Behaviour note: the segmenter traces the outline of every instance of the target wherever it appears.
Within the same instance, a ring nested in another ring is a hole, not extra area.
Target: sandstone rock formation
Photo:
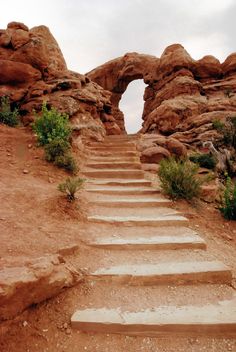
[[[105,127],[112,133],[120,133],[120,130],[111,114],[110,92],[106,91],[95,83],[85,76],[68,70],[64,58],[56,41],[47,27],[41,26],[30,29],[22,23],[13,22],[8,24],[7,29],[0,31],[0,96],[8,95],[12,103],[19,107],[22,118],[24,124],[28,124],[33,121],[34,117],[33,110],[40,111],[43,101],[47,102],[49,106],[55,106],[59,111],[67,113],[70,117],[75,130],[74,134],[80,134],[87,130],[91,136],[98,138],[105,134]]]
[[[61,292],[63,288],[70,287],[81,280],[81,276],[66,265],[62,257],[58,255],[52,255],[30,260],[26,259],[20,263],[19,260],[6,260],[0,265],[3,267],[0,271],[0,322],[14,317],[32,304],[35,304],[45,300]]]
[[[143,126],[141,132],[145,134],[156,133],[173,137],[186,144],[201,145],[202,141],[211,140],[217,135],[211,124],[214,119],[224,120],[228,116],[236,115],[236,54],[230,55],[222,64],[212,56],[206,56],[195,62],[181,45],[175,44],[166,48],[160,58],[136,53],[130,53],[117,59],[110,61],[88,73],[89,77],[104,88],[112,93],[111,97],[113,116],[120,128],[124,131],[124,122],[123,115],[119,110],[119,102],[130,81],[142,78],[147,85],[144,94]]]
[[[19,107],[23,123],[28,124],[34,120],[33,110],[40,111],[43,101],[47,101],[49,106],[54,106],[60,111],[68,113],[74,126],[74,136],[84,134],[100,140],[105,134],[116,134],[125,133],[124,118],[123,114],[119,109],[119,103],[122,96],[130,82],[137,79],[143,79],[147,86],[144,93],[143,125],[141,130],[142,134],[158,134],[172,137],[188,146],[192,145],[197,146],[208,140],[213,140],[218,135],[211,122],[216,119],[223,120],[227,117],[236,115],[236,53],[231,54],[222,65],[216,58],[208,55],[197,61],[192,58],[181,45],[175,44],[166,48],[160,58],[153,56],[135,53],[129,53],[121,57],[108,62],[84,75],[68,70],[59,46],[47,27],[41,26],[30,29],[22,23],[14,22],[8,24],[7,29],[0,31],[0,96],[8,95],[13,103]]]

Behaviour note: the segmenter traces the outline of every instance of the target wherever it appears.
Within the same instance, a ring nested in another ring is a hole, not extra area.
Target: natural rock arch
[[[129,53],[114,60],[110,61],[88,73],[89,78],[111,93],[111,114],[109,122],[103,121],[108,134],[124,133],[124,117],[118,106],[122,95],[131,81],[142,78],[147,85],[144,96],[143,123],[141,133],[157,133],[174,136],[185,143],[196,143],[213,138],[216,132],[212,127],[211,121],[217,118],[223,119],[235,113],[236,109],[235,81],[236,67],[236,53],[231,54],[222,64],[215,57],[208,55],[199,60],[194,60],[180,44],[173,44],[165,49],[160,58],[153,56],[135,53]]]
[[[143,79],[145,84],[149,84],[153,71],[158,64],[159,59],[154,56],[149,55],[139,54],[134,52],[132,53],[128,53],[123,56],[108,62],[101,66],[91,71],[87,75],[91,80],[97,83],[105,89],[111,92],[112,113],[114,120],[120,128],[121,132],[125,132],[124,120],[124,116],[122,112],[119,108],[119,103],[123,94],[126,90],[130,82],[139,79]]]

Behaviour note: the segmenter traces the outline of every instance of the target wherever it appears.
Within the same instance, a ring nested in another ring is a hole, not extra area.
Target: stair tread
[[[164,275],[187,274],[191,274],[203,272],[212,272],[225,271],[230,272],[230,269],[220,261],[196,261],[192,262],[186,261],[188,262],[169,262],[154,264],[148,264],[144,263],[138,264],[127,264],[112,266],[108,268],[101,268],[92,273],[92,275],[114,275],[145,276],[156,275],[160,276]]]
[[[100,308],[96,309],[91,308],[77,311],[72,315],[71,319],[72,327],[77,328],[83,331],[114,333],[130,335],[144,335],[153,336],[162,334],[177,333],[189,333],[202,334],[213,333],[215,334],[236,333],[236,302],[234,298],[233,300],[220,302],[214,305],[194,306],[187,305],[178,307],[174,306],[164,306],[135,312],[131,311],[122,312],[119,308],[115,309]]]
[[[101,246],[105,245],[124,245],[122,246],[137,245],[138,248],[140,244],[141,245],[156,245],[173,244],[177,244],[196,243],[205,244],[205,241],[199,236],[195,234],[189,235],[182,234],[184,235],[164,235],[144,237],[127,237],[129,236],[123,237],[118,236],[112,237],[100,237],[93,241],[88,244],[93,245]],[[163,246],[159,247],[162,248]]]

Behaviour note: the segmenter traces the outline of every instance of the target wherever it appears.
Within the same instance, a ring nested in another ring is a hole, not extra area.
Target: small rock
[[[65,332],[66,332],[67,335],[70,335],[71,333],[71,329],[69,328],[67,328]]]
[[[7,156],[11,156],[11,153],[7,153]]]
[[[64,323],[63,326],[64,329],[67,329],[68,327],[68,323]]]
[[[29,170],[25,169],[23,171],[24,174],[29,174]]]
[[[23,327],[25,327],[29,324],[27,323],[29,322],[25,321],[22,323]]]
[[[32,148],[32,144],[28,144],[28,147],[29,149]]]

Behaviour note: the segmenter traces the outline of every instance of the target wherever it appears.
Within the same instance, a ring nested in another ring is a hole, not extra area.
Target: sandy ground
[[[67,174],[44,161],[42,149],[35,147],[35,138],[24,128],[13,129],[0,125],[0,241],[0,267],[6,266],[6,257],[14,257],[17,261],[24,257],[36,257],[55,252],[62,248],[73,243],[79,244],[78,254],[67,258],[75,265],[88,270],[123,262],[137,263],[142,261],[175,260],[176,253],[172,254],[167,252],[165,256],[145,251],[132,253],[128,251],[113,253],[109,251],[94,249],[86,246],[87,240],[112,233],[126,232],[135,235],[137,232],[131,228],[123,229],[118,225],[88,224],[85,219],[85,214],[89,209],[88,196],[82,191],[75,205],[70,204],[58,192],[57,185],[65,179]],[[65,291],[56,297],[30,308],[15,320],[6,334],[0,335],[0,352],[68,352],[95,351],[102,352],[109,351],[126,352],[141,351],[148,352],[215,351],[219,352],[236,351],[236,342],[235,338],[191,337],[154,338],[88,334],[72,331],[69,323],[71,315],[76,309],[86,307],[102,307],[105,301],[108,307],[121,306],[125,309],[136,310],[158,304],[203,304],[233,297],[235,291],[233,287],[221,285],[190,286],[184,287],[143,287],[135,288],[135,294],[130,287],[90,281]],[[236,222],[225,221],[215,206],[200,201],[191,205],[183,201],[174,202],[173,207],[190,219],[192,229],[196,230],[207,242],[208,254],[198,251],[193,254],[195,258],[210,256],[222,261],[232,267],[234,278],[236,277]],[[182,253],[183,258],[191,260],[187,251]],[[142,234],[147,235],[150,229],[141,228]]]

